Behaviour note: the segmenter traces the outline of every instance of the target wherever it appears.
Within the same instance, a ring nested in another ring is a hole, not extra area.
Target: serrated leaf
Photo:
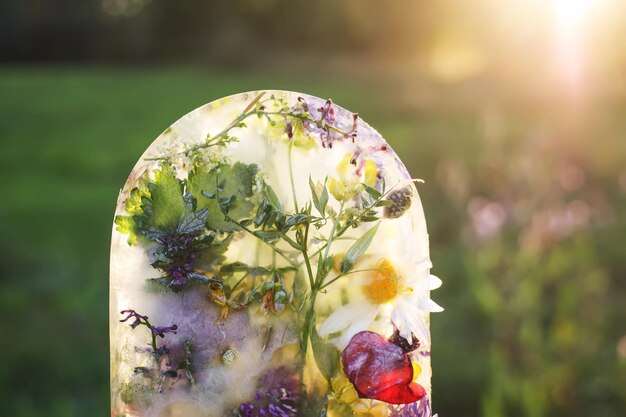
[[[138,241],[138,237],[136,233],[137,227],[137,223],[133,216],[120,216],[116,216],[114,221],[117,226],[116,229],[120,233],[129,235],[127,241],[130,246],[135,245]]]
[[[177,233],[184,234],[194,235],[198,234],[203,231],[205,227],[205,223],[208,215],[208,209],[205,207],[197,211],[185,214],[181,220],[179,224],[177,229]]]
[[[143,214],[141,227],[147,229],[151,227],[166,232],[173,232],[177,227],[180,220],[188,212],[188,207],[183,198],[183,182],[176,178],[176,174],[172,167],[164,165],[161,169],[155,172],[154,180],[147,184],[149,195],[142,197]]]
[[[350,271],[356,263],[363,255],[367,250],[372,242],[380,224],[381,223],[377,223],[376,225],[363,234],[360,238],[356,240],[346,253],[345,257],[341,265],[341,272],[344,273]]]
[[[153,180],[142,179],[139,186],[133,189],[124,203],[128,216],[118,216],[115,221],[118,226],[117,231],[129,234],[129,244],[136,244],[141,236],[150,240],[157,241],[168,235],[179,233],[199,234],[203,228],[196,218],[205,216],[204,212],[195,213],[195,202],[192,196],[183,194],[184,183],[176,177],[176,172],[171,166],[164,164],[159,170],[155,171]]]
[[[198,269],[207,271],[214,270],[215,265],[218,265],[224,262],[225,258],[224,254],[227,250],[232,239],[232,234],[227,237],[228,238],[215,242],[212,235],[204,238],[196,259],[195,264]]]
[[[255,164],[247,165],[240,162],[230,165],[224,164],[210,170],[206,170],[203,165],[197,166],[190,172],[187,182],[188,190],[197,200],[198,209],[206,207],[208,212],[206,222],[207,227],[212,230],[228,232],[239,230],[237,225],[227,219],[223,212],[227,212],[228,217],[236,221],[240,221],[249,217],[255,205],[250,199],[253,195],[252,189],[255,182],[258,168]]]

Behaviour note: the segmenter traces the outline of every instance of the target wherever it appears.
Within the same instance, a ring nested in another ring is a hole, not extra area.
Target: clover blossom
[[[294,417],[298,415],[298,405],[300,401],[301,389],[300,383],[290,371],[285,367],[279,367],[269,371],[259,378],[257,386],[258,387],[252,401],[240,405],[238,412],[238,417]]]

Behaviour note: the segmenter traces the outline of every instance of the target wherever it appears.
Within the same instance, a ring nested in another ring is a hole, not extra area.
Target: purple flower
[[[121,311],[121,314],[127,314],[127,317],[119,321],[121,322],[125,322],[132,318],[135,320],[130,324],[131,328],[135,329],[139,325],[147,323],[147,321],[148,317],[139,314],[135,311],[131,309],[128,309],[126,310]]]
[[[178,327],[177,325],[174,325],[170,326],[160,326],[162,327],[155,326],[151,326],[151,330],[154,334],[163,338],[165,337],[165,333],[171,333],[176,334]]]
[[[294,112],[302,111],[309,113],[309,108],[316,109],[309,114],[315,120],[307,120],[303,122],[303,127],[308,133],[319,137],[322,147],[331,149],[335,140],[349,139],[354,141],[358,124],[358,114],[353,113],[353,122],[351,130],[344,131],[337,125],[337,112],[336,108],[331,100],[327,100],[322,107],[315,108],[306,103],[306,100],[300,97],[298,105],[301,108]],[[288,130],[285,131],[289,134]]]
[[[151,344],[154,353],[160,355],[168,350],[167,346],[158,347],[156,341],[157,336],[164,338],[166,333],[172,333],[176,334],[178,327],[177,325],[165,326],[153,326],[148,320],[148,316],[144,316],[137,313],[134,309],[121,310],[121,314],[126,314],[128,315],[119,322],[125,322],[132,318],[135,320],[130,325],[133,330],[140,325],[146,326],[151,332]]]
[[[428,397],[423,397],[420,401],[408,404],[395,408],[391,410],[390,417],[432,417],[432,411]]]
[[[301,388],[300,384],[293,374],[284,367],[280,367],[269,371],[259,378],[257,385],[257,391],[254,396],[252,401],[240,405],[238,412],[239,417],[295,417],[298,412],[298,405],[300,398],[300,392]]]
[[[322,121],[323,120],[327,123],[332,125],[335,122],[336,118],[336,111],[333,105],[333,104],[332,100],[328,99],[323,107],[321,107],[317,110],[321,113],[322,117]]]

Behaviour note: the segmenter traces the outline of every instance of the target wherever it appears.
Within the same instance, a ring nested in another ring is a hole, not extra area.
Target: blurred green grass
[[[405,162],[413,176],[427,180],[421,191],[431,234],[434,270],[446,284],[432,296],[448,310],[432,318],[434,347],[434,403],[441,416],[497,416],[501,409],[494,403],[505,401],[492,392],[502,374],[517,375],[497,360],[492,353],[524,333],[500,334],[509,322],[498,319],[519,314],[511,311],[486,312],[474,287],[487,285],[479,278],[493,273],[489,263],[475,265],[470,261],[479,256],[499,259],[518,250],[518,240],[498,241],[490,246],[464,243],[462,235],[469,222],[466,206],[473,193],[498,196],[498,190],[517,177],[515,172],[500,176],[489,171],[489,143],[485,141],[483,105],[446,105],[400,100],[402,85],[381,77],[355,79],[314,73],[282,72],[239,73],[185,68],[164,69],[64,68],[8,68],[0,69],[0,172],[2,195],[0,202],[0,268],[1,348],[0,386],[4,399],[0,405],[1,414],[15,417],[103,415],[108,409],[108,249],[115,202],[119,190],[137,159],[156,136],[182,115],[206,102],[234,93],[263,88],[294,90],[329,98],[360,115],[383,134]],[[616,188],[617,164],[607,167],[589,162],[590,178],[597,178],[598,184],[588,185],[608,194],[615,219],[608,234],[591,231],[581,252],[589,255],[582,268],[597,269],[610,280],[602,295],[617,290],[606,304],[596,336],[605,343],[602,370],[613,369],[600,382],[600,387],[625,382],[618,372],[625,369],[615,353],[615,342],[625,329],[609,321],[625,317],[619,296],[625,289],[613,279],[623,272],[624,198]],[[543,125],[544,114],[511,107],[504,136],[523,142],[534,127]],[[626,410],[624,389],[614,385],[594,409],[598,416],[616,417]],[[470,181],[469,191],[456,197],[441,168],[444,161],[456,161],[464,167],[459,182]],[[545,410],[520,406],[506,415],[545,416]],[[603,141],[613,155],[624,155],[624,146],[613,140]],[[574,364],[586,369],[598,351],[593,351]],[[549,401],[550,407],[565,416],[570,409]],[[611,127],[621,125],[618,112],[608,120]],[[579,253],[566,246],[559,246],[567,255]],[[544,260],[539,254],[533,259],[540,269]],[[541,375],[529,375],[525,385]],[[570,379],[575,386],[580,380],[574,375]]]

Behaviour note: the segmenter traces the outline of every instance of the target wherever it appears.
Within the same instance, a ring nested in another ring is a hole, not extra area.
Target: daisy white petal
[[[341,349],[345,348],[349,343],[353,336],[361,331],[368,329],[374,320],[378,312],[378,308],[371,308],[357,320],[353,322],[350,326],[344,333],[338,341],[337,346]]]
[[[440,288],[442,284],[442,280],[436,276],[431,274],[429,277],[429,288],[430,290],[434,290]]]
[[[372,308],[368,303],[350,303],[336,310],[319,326],[318,333],[322,336],[324,336],[347,328],[354,322],[362,318]]]
[[[419,304],[419,308],[424,311],[431,312],[440,312],[444,311],[444,309],[432,300],[429,298],[423,297],[425,298],[421,298]]]

